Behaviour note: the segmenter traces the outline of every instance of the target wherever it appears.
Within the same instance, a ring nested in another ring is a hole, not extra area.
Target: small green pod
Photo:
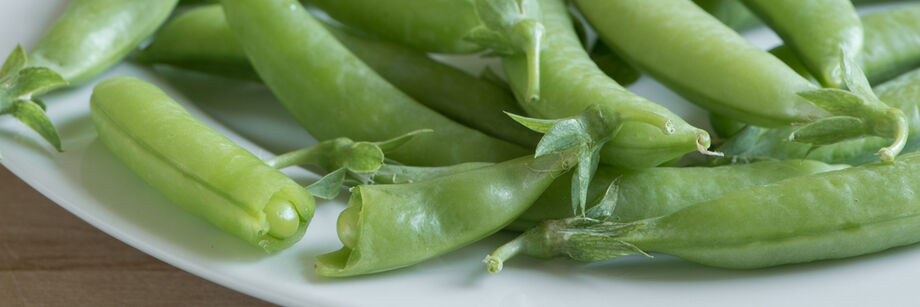
[[[432,59],[425,53],[391,42],[359,35],[327,24],[326,29],[356,56],[387,81],[419,102],[459,123],[525,147],[534,147],[540,136],[512,120],[502,112],[521,113],[520,108],[514,98],[507,90]],[[225,16],[219,5],[207,5],[187,11],[167,23],[156,35],[150,45],[139,53],[137,59],[142,62],[167,64],[203,72],[245,79],[258,80],[258,76],[253,69],[245,53],[227,24]]]
[[[229,25],[261,78],[295,118],[318,140],[346,137],[357,140],[377,141],[388,139],[418,130],[431,129],[435,132],[419,136],[412,142],[391,153],[389,157],[406,164],[428,166],[448,165],[472,161],[501,161],[525,154],[526,149],[459,124],[420,104],[385,80],[350,52],[295,0],[223,0],[222,5]]]
[[[539,158],[525,157],[419,182],[404,184],[367,185],[356,187],[349,202],[349,207],[339,216],[338,233],[344,247],[338,251],[318,256],[316,260],[316,271],[319,275],[339,277],[373,273],[408,266],[462,247],[498,231],[527,209],[552,182],[573,163],[573,154],[548,154]]]
[[[807,175],[841,169],[846,166],[829,165],[821,162],[808,160],[789,160],[787,161],[772,161],[711,167],[663,167],[632,171],[620,171],[607,167],[600,167],[591,184],[588,199],[595,199],[602,195],[610,184],[616,184],[617,188],[616,206],[610,219],[614,221],[627,222],[666,215],[697,203],[717,198],[727,192],[770,183],[793,177]],[[528,229],[545,220],[560,219],[574,216],[569,205],[571,192],[565,175],[559,180],[555,181],[540,198],[507,229],[521,231]]]
[[[313,215],[315,204],[313,197],[300,185],[193,117],[158,88],[141,80],[129,77],[117,77],[102,82],[95,87],[90,103],[92,120],[102,142],[129,168],[168,199],[185,210],[206,220],[219,228],[269,252],[279,251],[296,243],[303,235]]]
[[[618,84],[597,67],[585,51],[572,25],[572,21],[563,2],[555,0],[541,0],[540,4],[543,14],[543,23],[546,29],[545,46],[541,54],[541,97],[537,100],[523,100],[527,82],[526,58],[519,56],[504,57],[502,62],[510,83],[526,111],[532,116],[543,118],[561,118],[577,114],[593,106],[619,114],[624,121],[622,127],[601,150],[601,162],[619,167],[637,169],[653,167],[677,158],[688,152],[708,147],[710,142],[708,133],[692,126],[662,106],[630,92]]]
[[[862,23],[850,0],[823,0],[811,1],[789,0],[744,0],[743,2],[783,39],[784,43],[795,52],[809,70],[824,87],[839,88],[844,84],[844,70],[841,66],[841,58],[848,55],[854,61],[858,58],[862,50],[864,37]]]
[[[648,255],[645,252],[659,252],[709,266],[738,269],[748,269],[857,256],[920,242],[920,182],[913,179],[920,170],[920,153],[909,153],[890,163],[867,165],[806,176],[795,177],[769,184],[729,192],[716,199],[699,203],[665,216],[627,223],[577,218],[545,222],[495,251],[488,260],[490,271],[499,271],[504,260],[521,253],[543,258],[564,255],[583,261],[599,261],[632,254]]]

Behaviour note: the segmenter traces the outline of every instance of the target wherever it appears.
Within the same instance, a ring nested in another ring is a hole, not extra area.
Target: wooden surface
[[[267,305],[261,301],[233,291],[180,270],[147,255],[105,234],[61,208],[27,185],[5,168],[0,167],[0,306],[90,305],[94,306],[129,305],[157,305],[234,306]]]

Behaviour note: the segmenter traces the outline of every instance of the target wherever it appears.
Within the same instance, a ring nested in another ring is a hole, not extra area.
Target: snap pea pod
[[[906,7],[875,13],[862,17],[862,21],[865,34],[863,51],[860,58],[861,64],[867,75],[868,80],[873,84],[881,83],[920,66],[920,4],[913,4]]]
[[[689,100],[713,112],[751,124],[768,127],[777,127],[808,123],[795,131],[793,139],[800,142],[823,145],[865,135],[875,135],[895,138],[890,146],[879,149],[880,160],[891,161],[904,147],[908,132],[905,115],[881,102],[874,96],[858,66],[847,56],[841,57],[845,80],[851,92],[835,89],[821,89],[801,77],[773,56],[753,46],[743,38],[692,3],[684,0],[619,1],[578,0],[576,3],[607,44],[628,60]],[[631,27],[634,31],[621,31]]]
[[[595,219],[574,219],[546,222],[496,251],[489,259],[490,271],[499,271],[503,261],[518,253],[522,253],[543,258],[564,255],[583,261],[598,261],[626,255],[660,252],[710,266],[739,269],[746,269],[858,256],[920,241],[920,181],[912,180],[920,169],[920,153],[908,153],[889,164],[875,164],[806,176],[795,177],[774,183],[726,193],[717,199],[699,203],[665,216],[628,223],[618,223]]]
[[[883,138],[870,136],[828,145],[816,147],[811,145],[788,141],[788,137],[795,128],[784,128],[770,129],[753,126],[747,126],[718,148],[730,158],[746,160],[769,159],[810,159],[822,161],[829,163],[842,163],[856,165],[868,163],[875,160],[874,154],[876,146],[882,146],[889,141]],[[874,89],[880,100],[891,106],[899,109],[906,115],[910,136],[906,142],[905,151],[908,152],[920,149],[920,110],[918,110],[918,97],[920,97],[920,68],[877,86]]]
[[[483,238],[501,229],[530,206],[557,176],[565,172],[575,161],[572,152],[563,152],[535,158],[530,156],[428,180],[405,184],[362,185],[354,188],[347,208],[340,214],[338,222],[338,235],[344,246],[341,250],[317,256],[315,268],[318,275],[339,277],[373,273],[408,266],[451,251]]]
[[[423,135],[389,155],[392,159],[412,165],[447,165],[470,161],[500,161],[523,155],[526,151],[522,148],[461,125],[421,105],[388,83],[340,44],[330,33],[297,2],[292,0],[226,0],[221,2],[231,28],[259,75],[297,120],[317,139],[324,140],[342,136],[360,140],[380,140],[422,129],[433,129],[434,133]]]
[[[690,125],[664,107],[628,91],[604,74],[590,59],[573,28],[567,9],[561,1],[540,1],[546,33],[545,45],[541,59],[541,71],[542,94],[539,100],[522,102],[523,107],[530,115],[542,118],[559,118],[573,115],[592,107],[617,112],[624,118],[623,126],[608,126],[621,130],[615,135],[607,130],[609,141],[600,150],[600,161],[620,167],[641,169],[656,166],[679,157],[688,152],[709,146],[709,137],[706,132]],[[520,96],[526,92],[526,59],[520,56],[503,57],[503,65],[513,90]],[[590,124],[584,122],[583,129],[592,129]],[[610,119],[597,119],[602,122]]]
[[[611,221],[628,222],[666,215],[697,203],[717,198],[730,191],[771,183],[788,178],[841,169],[846,166],[830,165],[817,161],[805,160],[790,160],[786,161],[772,161],[711,167],[664,167],[630,171],[619,170],[608,167],[600,167],[591,184],[588,199],[596,199],[601,196],[610,184],[615,184],[617,188],[616,206],[610,217]],[[574,216],[570,207],[562,205],[570,202],[571,193],[566,180],[562,179],[555,181],[535,203],[506,229],[523,231],[533,227],[543,220],[561,219]]]
[[[339,21],[354,27],[427,52],[444,53],[472,53],[488,48],[495,54],[507,55],[516,54],[526,54],[528,66],[528,83],[526,99],[536,99],[540,96],[539,69],[544,29],[540,23],[539,6],[536,0],[391,0],[387,1],[367,0],[308,0]]]
[[[21,47],[17,46],[0,69],[0,114],[10,114],[34,130],[59,151],[63,149],[59,134],[45,114],[45,105],[37,96],[62,87],[83,82],[98,75],[120,60],[145,39],[170,15],[178,0],[147,1],[143,0],[74,0],[48,31],[42,37],[28,55]]]
[[[135,78],[119,77],[104,81],[95,87],[90,103],[92,120],[101,140],[118,158],[149,184],[178,206],[206,220],[219,228],[269,252],[275,252],[289,247],[302,237],[313,215],[315,204],[312,195],[295,182],[193,117],[155,86]]]
[[[366,37],[326,24],[326,29],[358,58],[389,82],[419,102],[452,119],[493,136],[527,147],[536,146],[538,135],[518,124],[506,116],[503,111],[519,113],[520,109],[513,97],[506,90],[486,81],[471,76],[457,69],[433,60],[424,53],[394,43]],[[227,76],[258,80],[257,75],[226,22],[225,16],[219,5],[209,5],[189,10],[166,24],[156,35],[152,43],[137,55],[139,60],[148,63],[162,63],[199,71]]]
[[[850,0],[827,0],[809,1],[787,0],[742,0],[745,4],[782,38],[786,46],[793,50],[810,71],[824,87],[840,88],[843,84],[844,70],[841,66],[841,56],[852,57],[851,61],[856,61],[862,50],[864,37],[862,24]]]

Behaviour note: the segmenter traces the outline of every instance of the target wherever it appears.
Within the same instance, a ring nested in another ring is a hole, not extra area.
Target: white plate
[[[912,294],[920,280],[920,248],[911,246],[857,258],[750,271],[737,271],[708,268],[665,256],[648,259],[632,257],[588,265],[565,260],[542,261],[520,257],[508,263],[502,274],[488,275],[479,260],[499,244],[513,237],[504,232],[462,249],[406,269],[357,278],[335,279],[319,277],[313,273],[314,256],[340,248],[333,225],[344,199],[321,203],[305,237],[298,245],[270,257],[173,206],[123,166],[98,141],[88,115],[88,101],[93,83],[111,76],[134,75],[158,85],[190,110],[194,115],[261,157],[270,157],[272,153],[297,148],[314,142],[261,86],[169,73],[170,78],[133,64],[122,64],[89,84],[45,96],[50,116],[62,133],[66,153],[57,154],[35,134],[8,116],[0,119],[0,144],[5,166],[50,199],[101,230],[167,263],[235,290],[283,305],[465,306],[470,305],[523,306],[567,306],[572,304],[631,305],[658,305],[669,304],[711,306],[808,304],[813,305],[850,305],[915,304]],[[5,56],[18,42],[29,48],[62,10],[65,0],[1,1],[0,6],[0,52]],[[691,123],[708,128],[704,113],[646,77],[631,89],[684,115]],[[764,48],[777,44],[777,38],[764,29],[747,34],[756,45]],[[300,181],[313,176],[303,170],[288,172]]]

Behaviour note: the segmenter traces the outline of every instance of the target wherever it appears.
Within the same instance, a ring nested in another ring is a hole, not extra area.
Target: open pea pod
[[[502,112],[522,113],[514,98],[504,87],[477,78],[455,68],[432,59],[426,53],[392,42],[366,36],[325,23],[323,27],[351,52],[387,81],[419,102],[451,119],[492,136],[526,147],[533,147],[539,139],[538,135],[514,122]],[[222,8],[218,5],[208,5],[188,10],[170,21],[156,34],[150,45],[138,53],[138,60],[145,63],[168,64],[187,69],[226,76],[255,80],[259,78],[228,24]]]
[[[168,199],[185,210],[206,220],[217,227],[269,252],[275,252],[291,246],[302,237],[313,215],[315,204],[313,197],[303,187],[193,117],[155,86],[134,78],[119,77],[104,81],[95,87],[90,103],[92,119],[101,140],[121,161]]]
[[[713,200],[701,202],[665,216],[626,223],[618,223],[599,217],[547,221],[494,252],[489,262],[490,271],[499,271],[503,261],[519,253],[540,257],[567,256],[580,261],[598,261],[634,254],[647,255],[646,252],[659,252],[710,266],[739,269],[746,269],[857,256],[920,242],[920,192],[920,181],[912,180],[920,170],[920,153],[909,153],[888,164],[873,164],[806,176],[794,177],[771,184],[729,192]]]
[[[610,185],[616,185],[616,204],[609,218],[611,221],[628,222],[666,215],[702,201],[714,199],[730,191],[776,182],[784,179],[841,169],[847,166],[829,165],[821,162],[808,160],[789,160],[787,161],[772,161],[711,167],[663,167],[640,170],[619,170],[609,167],[600,167],[590,185],[587,200],[597,200],[605,193]],[[531,207],[505,229],[524,231],[545,220],[562,219],[574,216],[566,204],[570,203],[571,193],[566,176],[562,176],[552,184]],[[593,205],[600,204],[595,201]]]
[[[576,162],[571,152],[548,154],[538,158],[525,157],[419,182],[399,184],[362,185],[354,188],[348,207],[339,216],[338,233],[344,247],[338,251],[316,257],[316,273],[325,276],[350,276],[390,270],[414,264],[459,248],[500,230],[528,208],[553,181]]]
[[[45,106],[37,96],[62,87],[83,82],[98,75],[119,61],[150,35],[170,15],[178,0],[74,0],[28,54],[18,45],[6,60],[0,70],[0,114],[11,114],[37,132],[58,151],[62,150],[61,140],[56,129],[44,113]]]

